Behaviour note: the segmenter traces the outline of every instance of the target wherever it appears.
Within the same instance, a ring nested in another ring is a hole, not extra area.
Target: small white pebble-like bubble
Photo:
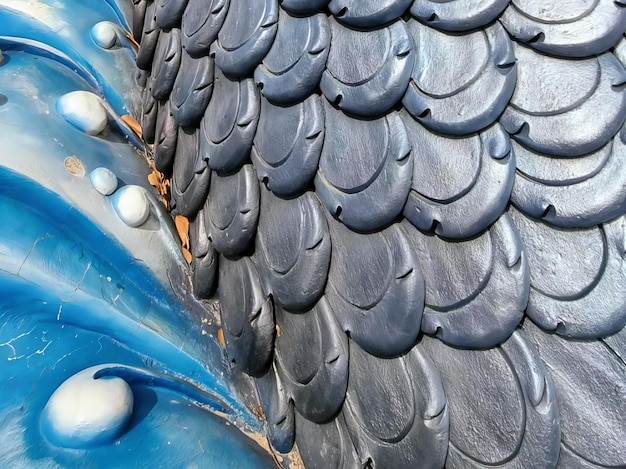
[[[97,191],[103,195],[109,195],[113,193],[117,188],[118,184],[118,180],[116,176],[112,171],[107,168],[100,167],[93,170],[90,174],[90,180],[93,186]]]
[[[110,365],[98,365],[79,372],[63,382],[51,396],[42,413],[41,424],[42,432],[51,443],[65,448],[84,448],[112,442],[121,436],[132,414],[134,400],[131,388],[123,379],[116,377],[105,377],[94,379],[96,372]]]
[[[66,121],[78,129],[90,135],[96,135],[102,132],[108,126],[108,113],[100,97],[88,91],[75,91],[66,94],[60,97],[57,102],[57,109],[60,115],[64,117]]]
[[[116,45],[118,41],[118,37],[114,22],[103,21],[98,23],[92,27],[91,31],[91,35],[95,43],[100,47],[106,49],[110,49]]]
[[[148,218],[150,213],[150,203],[143,188],[135,185],[126,185],[117,190],[112,198],[114,208],[121,220],[129,226],[133,227],[137,227],[144,223]]]

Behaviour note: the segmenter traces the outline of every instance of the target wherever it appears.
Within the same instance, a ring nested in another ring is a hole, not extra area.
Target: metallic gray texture
[[[325,135],[325,118],[320,97],[314,94],[303,101],[292,106],[275,106],[262,97],[258,129],[254,137],[254,144],[250,156],[260,180],[265,182],[267,186],[273,193],[285,196],[296,195],[303,192],[312,181],[317,170]]]
[[[217,172],[213,171],[211,177],[211,188],[204,207],[205,225],[207,233],[217,251],[226,256],[234,257],[243,254],[253,242],[259,217],[260,189],[252,166],[248,164],[243,166],[237,173],[227,176],[219,176]]]
[[[210,46],[217,37],[217,35],[225,19],[230,4],[230,0],[212,0],[210,3],[205,0],[189,0],[187,7],[183,13],[182,24],[182,42],[185,49],[192,57],[201,57],[208,54]]]
[[[134,3],[142,42],[137,61],[145,90],[141,120],[145,140],[155,141],[155,160],[164,161],[175,145],[172,186],[174,210],[189,217],[195,295],[220,298],[227,357],[257,380],[270,440],[279,451],[298,450],[307,468],[626,467],[626,428],[622,398],[626,352],[626,192],[625,9],[620,0],[543,1],[527,0],[393,0],[362,2],[347,0],[189,0],[180,20],[181,64],[173,81],[174,64],[154,63],[154,54],[175,60],[176,43],[155,24],[155,3]]]
[[[196,126],[200,121],[207,107],[213,91],[214,67],[214,60],[207,56],[198,58],[194,58],[183,49],[180,69],[180,73],[178,74],[174,83],[171,98],[172,112],[176,121],[179,126]]]
[[[404,22],[397,21],[387,27],[373,31],[364,31],[347,28],[330,19],[332,39],[327,64],[319,85],[326,98],[332,103],[347,113],[363,116],[375,116],[387,112],[403,95],[409,83],[414,62],[414,47]],[[348,54],[355,58],[349,62],[342,59]]]
[[[307,17],[295,17],[288,14],[284,10],[280,10],[277,34],[271,48],[261,63],[254,72],[254,78],[264,97],[274,104],[285,105],[296,103],[306,98],[317,88],[328,58],[331,34],[327,16],[320,14]]]

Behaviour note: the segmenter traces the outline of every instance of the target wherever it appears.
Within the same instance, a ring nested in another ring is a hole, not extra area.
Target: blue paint
[[[134,61],[135,53],[126,38],[120,38],[126,46],[112,51],[101,49],[95,45],[90,34],[91,27],[101,21],[109,21],[120,24],[119,14],[106,2],[78,2],[70,0],[52,0],[37,2],[49,8],[29,9],[28,14],[0,5],[0,48],[19,47],[29,51],[44,50],[59,57],[64,57],[66,62],[90,84],[98,94],[102,95],[119,115],[127,114],[134,90]]]
[[[184,465],[202,467],[273,467],[270,457],[215,411],[223,413],[233,422],[252,431],[262,431],[261,422],[247,409],[231,383],[231,368],[214,336],[217,326],[200,323],[204,313],[197,303],[181,295],[182,258],[177,246],[167,244],[171,224],[159,213],[136,231],[122,231],[108,199],[93,188],[87,175],[99,166],[113,170],[120,186],[135,184],[147,187],[147,164],[127,143],[142,146],[114,114],[124,114],[141,100],[134,84],[134,52],[128,47],[105,50],[95,45],[90,35],[93,24],[108,20],[127,28],[131,5],[115,0],[80,2],[73,0],[43,0],[37,3],[51,8],[33,8],[26,14],[0,5],[0,46],[4,59],[0,67],[0,220],[0,433],[0,462],[3,467],[137,467]],[[131,385],[135,403],[130,422],[122,429],[91,441],[88,449],[70,450],[50,443],[42,434],[48,431],[42,413],[51,395],[65,380],[84,369],[102,363],[118,363],[98,373],[98,380],[117,375]],[[62,95],[77,90],[92,91],[109,101],[113,115],[107,131],[93,137],[69,125],[54,106]],[[138,260],[127,248],[122,234],[144,234],[147,243],[154,243],[175,267],[180,256],[180,272],[164,278],[145,256]],[[68,173],[64,162],[73,157],[85,175]],[[51,27],[57,19],[67,27]]]

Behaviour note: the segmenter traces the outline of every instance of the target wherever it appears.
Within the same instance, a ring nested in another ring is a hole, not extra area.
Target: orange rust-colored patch
[[[129,41],[135,50],[135,52],[138,52],[140,47],[139,43],[136,41],[131,33],[127,32],[125,36]]]
[[[155,168],[154,163],[151,159],[147,159],[151,172],[148,176],[148,181],[156,190],[160,197],[161,202],[163,203],[165,207],[169,210],[170,192],[170,184],[169,180],[165,178],[163,174],[161,173]]]
[[[276,324],[276,335],[277,337],[281,337],[282,335],[282,327],[281,329],[280,325]]]
[[[223,330],[222,328],[218,328],[217,331],[217,339],[222,348],[225,348],[226,346]]]
[[[133,117],[129,114],[125,114],[120,118],[136,135],[140,138],[142,138],[142,128],[138,121]]]

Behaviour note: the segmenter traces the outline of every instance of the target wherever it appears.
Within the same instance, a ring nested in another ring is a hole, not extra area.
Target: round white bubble
[[[43,411],[41,423],[42,431],[51,443],[67,448],[84,448],[113,441],[122,434],[132,414],[134,398],[131,388],[123,379],[116,377],[105,377],[94,379],[95,372],[112,365],[99,365],[79,372],[63,382],[51,396]]]
[[[118,37],[115,25],[114,23],[106,21],[98,23],[92,27],[91,31],[91,35],[95,43],[100,47],[106,49],[110,49],[116,45],[118,41]]]
[[[113,193],[117,188],[118,184],[118,180],[116,176],[112,171],[107,168],[100,167],[93,170],[90,174],[90,180],[94,188],[100,193],[104,195],[109,195]]]
[[[108,113],[100,97],[88,91],[74,91],[61,96],[57,102],[57,109],[60,115],[64,117],[66,121],[78,129],[90,135],[96,135],[102,132],[108,126]]]
[[[143,188],[135,185],[128,185],[120,188],[114,195],[112,199],[113,205],[120,219],[129,226],[134,227],[140,226],[148,219],[150,212],[150,203]]]

